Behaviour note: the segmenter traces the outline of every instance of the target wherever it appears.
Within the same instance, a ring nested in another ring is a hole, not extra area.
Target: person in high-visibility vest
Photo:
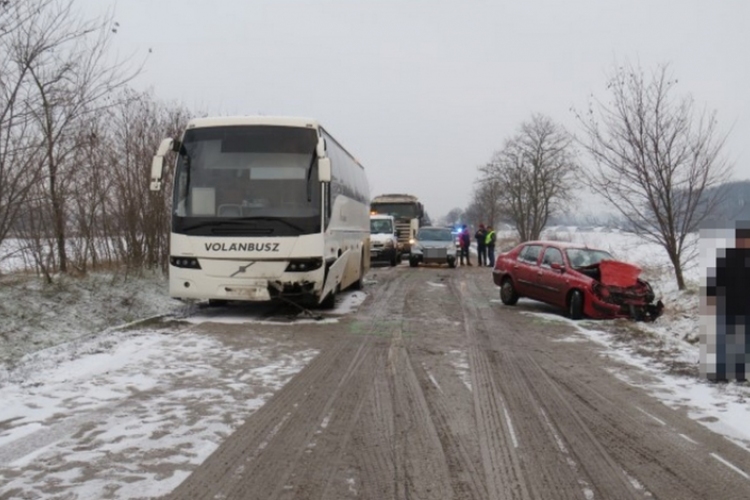
[[[495,251],[496,238],[496,234],[494,230],[491,226],[487,226],[486,230],[485,243],[487,251],[488,260],[488,264],[490,267],[494,267],[495,257],[494,253]]]

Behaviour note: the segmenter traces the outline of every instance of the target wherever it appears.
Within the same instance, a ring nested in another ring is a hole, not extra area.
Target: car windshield
[[[609,260],[613,259],[612,255],[605,251],[600,250],[586,249],[571,248],[565,250],[569,262],[572,267],[584,267],[596,264],[603,260]]]
[[[370,232],[373,234],[389,234],[393,233],[392,222],[390,219],[371,219],[370,224]]]
[[[417,235],[417,240],[428,241],[444,241],[449,242],[453,240],[452,234],[450,229],[425,228],[420,230]]]

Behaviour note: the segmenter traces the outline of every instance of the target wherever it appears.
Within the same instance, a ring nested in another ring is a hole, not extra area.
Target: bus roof
[[[300,117],[274,116],[265,116],[257,115],[255,116],[236,116],[216,117],[196,118],[189,120],[187,128],[198,128],[228,126],[257,125],[283,126],[294,127],[304,127],[317,129],[319,125],[318,121],[310,118]]]
[[[371,203],[414,203],[420,201],[416,196],[408,194],[383,194],[375,197],[371,200]]]

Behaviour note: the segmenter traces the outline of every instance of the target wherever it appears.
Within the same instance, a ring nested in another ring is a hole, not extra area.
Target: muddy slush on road
[[[366,287],[369,297],[356,313],[332,325],[295,325],[295,336],[320,353],[256,412],[236,417],[245,421],[166,498],[173,499],[550,499],[669,499],[750,498],[750,479],[738,465],[747,464],[747,452],[611,374],[595,346],[586,342],[560,342],[574,333],[569,325],[536,320],[525,312],[546,307],[538,304],[502,307],[488,271],[478,268],[409,268],[403,266],[373,270],[377,283]]]

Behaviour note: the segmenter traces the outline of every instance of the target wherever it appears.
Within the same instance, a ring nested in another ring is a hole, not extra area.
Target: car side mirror
[[[395,233],[396,237],[400,237],[401,235],[401,231],[398,229],[396,229]]]
[[[556,271],[563,272],[565,271],[565,267],[563,264],[559,263],[551,263],[550,265],[551,269],[555,270]]]

